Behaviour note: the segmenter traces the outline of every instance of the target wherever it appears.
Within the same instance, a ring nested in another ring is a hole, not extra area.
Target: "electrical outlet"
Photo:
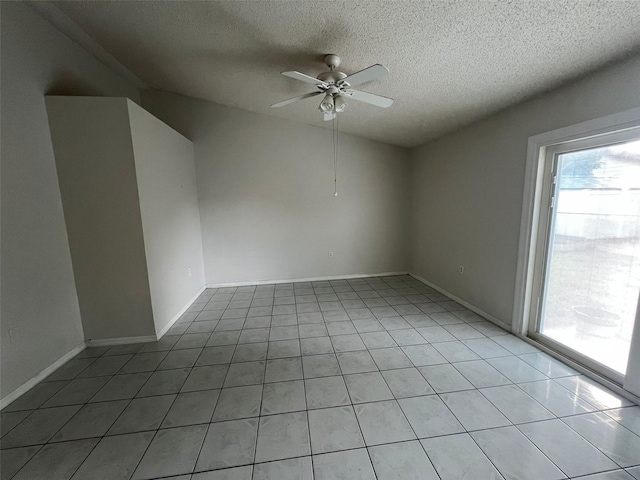
[[[191,267],[188,267],[188,274],[190,278],[192,275],[192,271]]]
[[[8,330],[10,344],[14,344],[18,341],[19,333],[20,328],[18,326],[11,328]]]
[[[332,259],[334,256],[334,252],[330,252],[332,251],[328,252],[328,258]]]
[[[463,265],[459,265],[458,269],[458,273],[461,275],[464,275],[464,267]]]

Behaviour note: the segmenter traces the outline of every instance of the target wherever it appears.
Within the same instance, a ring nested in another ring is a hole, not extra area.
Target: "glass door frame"
[[[552,251],[552,234],[555,230],[556,212],[556,201],[559,191],[558,173],[559,161],[559,156],[563,154],[609,146],[640,139],[640,129],[632,128],[573,141],[565,142],[550,146],[545,149],[544,169],[542,181],[542,196],[541,201],[535,266],[532,290],[533,301],[531,306],[528,336],[567,356],[576,360],[580,363],[622,385],[624,380],[624,375],[557,341],[541,333],[542,317],[545,310],[546,295]]]
[[[640,107],[545,133],[529,138],[524,187],[514,305],[512,321],[512,332],[544,347],[543,349],[569,359],[586,371],[595,373],[594,378],[608,380],[611,384],[620,386],[624,389],[629,386],[628,392],[640,397],[640,370],[627,372],[625,376],[545,336],[538,333],[543,281],[547,273],[548,232],[550,228],[552,199],[557,188],[553,181],[557,162],[555,158],[562,153],[623,142],[631,138],[640,137]],[[631,346],[630,359],[640,359],[640,327],[637,321]]]

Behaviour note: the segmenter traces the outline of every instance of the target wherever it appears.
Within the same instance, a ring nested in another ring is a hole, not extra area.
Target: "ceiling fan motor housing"
[[[318,80],[327,83],[336,83],[341,80],[347,77],[345,73],[337,71],[331,71],[327,72],[323,72],[317,76]]]

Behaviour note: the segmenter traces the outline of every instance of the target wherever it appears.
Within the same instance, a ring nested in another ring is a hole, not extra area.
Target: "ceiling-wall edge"
[[[154,88],[148,88],[141,91],[141,95],[144,95],[146,91],[151,93],[156,92],[183,97],[188,99],[212,104],[217,106],[240,111],[264,117],[272,118],[278,121],[291,123],[297,125],[303,125],[309,127],[318,128],[330,131],[331,129],[311,123],[301,122],[295,120],[283,118],[278,116],[272,115],[262,112],[258,112],[231,105],[228,105],[212,101],[212,100],[186,95],[180,93]],[[347,135],[354,138],[397,148],[404,150],[407,155],[411,152],[412,148],[401,145],[385,142],[378,139],[367,137],[349,132],[342,132],[341,130],[340,135]],[[144,107],[144,100],[143,102],[143,109]]]
[[[564,80],[550,87],[527,96],[518,101],[497,109],[492,112],[468,122],[449,129],[443,130],[425,139],[425,141],[410,147],[404,147],[412,152],[424,146],[479,123],[508,111],[519,108],[526,105],[530,102],[534,102],[545,96],[577,84],[591,77],[602,73],[610,69],[621,66],[636,59],[640,61],[640,50],[626,52],[617,58],[588,71]]]
[[[330,126],[319,125],[315,123],[288,119],[267,113],[246,109],[233,105],[215,102],[205,98],[195,97],[172,91],[153,88],[132,72],[55,5],[47,1],[28,0],[27,2],[34,11],[51,23],[54,27],[89,53],[102,63],[129,81],[140,90],[153,90],[182,96],[244,111],[290,121],[294,123],[330,130]],[[635,57],[640,56],[640,52],[636,49],[622,52],[618,57],[596,67],[562,80],[544,89],[523,97],[516,101],[500,107],[481,116],[473,118],[467,122],[437,131],[427,136],[419,143],[408,145],[383,141],[379,139],[359,134],[347,133],[355,137],[401,148],[411,152],[423,146],[506,111],[518,107],[545,95],[573,84],[607,69],[626,62]]]
[[[50,2],[44,1],[29,0],[27,3],[35,12],[50,23],[59,31],[89,53],[101,63],[120,75],[133,84],[136,88],[141,89],[149,88],[146,83],[127,68],[101,45],[97,42],[78,25],[54,5]]]

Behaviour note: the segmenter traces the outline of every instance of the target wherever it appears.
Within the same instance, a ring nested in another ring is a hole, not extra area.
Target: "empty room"
[[[0,247],[0,480],[640,480],[640,4],[639,0],[241,1],[0,1]]]

